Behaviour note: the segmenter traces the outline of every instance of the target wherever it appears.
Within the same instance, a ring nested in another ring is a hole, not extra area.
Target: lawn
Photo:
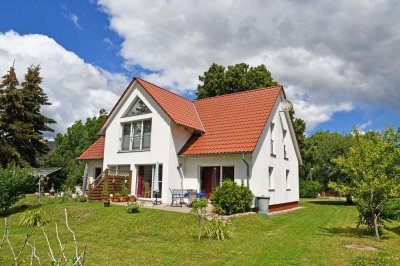
[[[204,240],[200,242],[196,239],[197,221],[194,215],[147,209],[138,214],[127,214],[124,207],[118,206],[104,208],[101,203],[87,203],[71,202],[46,204],[44,208],[51,222],[45,226],[53,247],[59,251],[53,223],[58,223],[61,230],[61,238],[66,244],[67,254],[72,254],[73,250],[72,236],[68,233],[64,225],[64,208],[68,209],[70,225],[76,234],[81,248],[86,242],[88,252],[87,265],[161,265],[191,265],[196,264],[209,265],[220,264],[255,265],[345,265],[366,260],[374,261],[378,260],[383,261],[389,260],[390,264],[399,264],[400,248],[400,222],[391,222],[384,232],[382,241],[377,242],[362,228],[356,229],[357,212],[354,206],[347,206],[341,201],[316,200],[302,202],[303,209],[270,217],[254,215],[240,217],[232,220],[232,227],[235,235],[234,239],[225,241]],[[10,241],[16,246],[21,245],[28,229],[18,226],[22,210],[16,206],[12,210]],[[35,242],[40,254],[43,259],[47,258],[47,246],[41,231],[37,229],[32,238]],[[346,244],[362,244],[376,247],[379,251],[362,251],[344,248]],[[0,264],[11,262],[8,247],[0,248]],[[0,217],[0,223],[4,224],[4,217]],[[1,236],[4,228],[1,226],[0,230]]]

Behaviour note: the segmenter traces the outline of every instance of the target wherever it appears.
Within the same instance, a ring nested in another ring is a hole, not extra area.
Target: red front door
[[[202,167],[201,170],[201,192],[205,192],[206,198],[210,198],[211,195],[213,190],[220,184],[220,167],[218,166],[215,166],[211,167]]]

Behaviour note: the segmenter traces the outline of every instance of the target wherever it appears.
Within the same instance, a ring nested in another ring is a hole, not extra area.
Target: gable
[[[114,106],[107,118],[100,127],[99,134],[105,134],[105,130],[118,111],[124,104],[126,100],[132,92],[136,85],[139,84],[144,90],[159,106],[172,121],[179,125],[181,125],[197,132],[204,132],[204,129],[200,120],[193,102],[187,99],[141,79],[135,77],[128,86],[117,102]]]

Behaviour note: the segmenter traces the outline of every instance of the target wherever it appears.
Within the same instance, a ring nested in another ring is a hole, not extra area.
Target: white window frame
[[[276,157],[275,150],[274,133],[275,124],[271,122],[270,129],[270,134],[271,134],[270,138],[271,152],[271,156]]]
[[[268,169],[268,190],[270,191],[274,191],[275,189],[275,182],[274,178],[275,174],[274,171],[274,167],[269,166]]]
[[[150,118],[146,118],[146,119],[130,121],[128,122],[122,122],[121,125],[121,135],[119,147],[119,151],[122,152],[130,152],[145,151],[149,151],[151,148],[151,137],[153,128],[152,125],[152,119]],[[150,121],[151,125],[150,138],[150,147],[148,148],[143,148],[144,134],[144,122],[146,121]],[[134,133],[134,128],[133,124],[137,123],[141,121],[141,127],[139,149],[134,149],[133,144],[133,138],[135,137]],[[124,127],[126,124],[130,124],[129,146],[128,150],[126,150],[122,149],[124,136]]]
[[[290,170],[286,169],[285,173],[286,183],[286,190],[291,190],[290,181]]]

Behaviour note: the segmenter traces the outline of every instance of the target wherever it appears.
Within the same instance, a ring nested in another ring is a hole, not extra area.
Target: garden
[[[73,256],[75,252],[73,237],[65,225],[65,209],[68,213],[68,222],[76,237],[79,251],[86,251],[86,265],[131,265],[144,264],[149,265],[218,264],[257,265],[267,263],[271,265],[293,264],[300,265],[365,265],[369,262],[384,265],[400,265],[398,249],[400,245],[400,221],[389,221],[383,231],[381,241],[376,241],[365,228],[356,226],[357,214],[356,207],[347,205],[343,200],[310,199],[301,202],[302,208],[293,212],[268,217],[259,215],[242,216],[231,220],[230,225],[234,237],[224,241],[218,241],[205,238],[198,240],[198,220],[196,215],[171,212],[142,207],[137,214],[128,213],[125,206],[112,205],[108,208],[104,208],[102,203],[52,199],[44,198],[42,207],[47,221],[43,226],[54,252],[54,257],[62,258],[54,224],[58,225],[59,237],[62,241],[67,256]],[[9,240],[17,251],[23,246],[25,237],[33,229],[19,224],[22,217],[36,201],[35,196],[26,196],[4,214],[0,219],[1,225],[7,219],[9,226]],[[37,254],[42,260],[43,265],[49,262],[48,252],[49,248],[41,228],[34,229],[29,241],[35,243]],[[12,264],[13,258],[8,247],[4,242],[0,250],[0,264]],[[345,245],[352,245],[356,247],[373,247],[373,251],[349,248]],[[24,260],[28,264],[30,253],[27,248]],[[4,226],[0,230],[3,235]]]

